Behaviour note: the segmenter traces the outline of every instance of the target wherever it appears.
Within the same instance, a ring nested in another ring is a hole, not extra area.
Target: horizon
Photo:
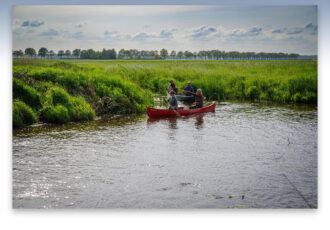
[[[265,53],[295,53],[301,55],[317,55],[317,34],[318,30],[317,17],[317,6],[188,6],[112,6],[14,6],[12,17],[13,51],[30,47],[38,51],[39,48],[44,47],[57,53],[59,50],[90,49],[97,51],[104,49],[115,49],[118,53],[120,49],[157,50],[164,48],[169,51],[186,51],[197,52],[201,50],[212,50]]]

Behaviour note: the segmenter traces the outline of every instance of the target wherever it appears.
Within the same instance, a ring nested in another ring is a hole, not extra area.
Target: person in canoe
[[[203,103],[205,99],[205,98],[202,93],[202,90],[201,89],[197,89],[196,93],[189,92],[188,94],[196,95],[195,96],[195,101],[191,107],[190,105],[190,109],[202,108],[203,107]]]
[[[173,91],[174,90],[170,91],[170,96],[168,100],[166,101],[165,97],[162,98],[169,104],[169,108],[167,109],[172,110],[177,110],[178,104],[177,100],[175,96],[175,92]]]
[[[183,95],[188,96],[192,95],[188,93],[190,92],[193,93],[194,93],[194,89],[191,85],[191,82],[188,82],[187,85],[183,90]]]
[[[174,93],[177,94],[178,90],[173,80],[172,81],[171,79],[170,84],[167,89],[168,93],[170,93],[172,91],[176,92]]]

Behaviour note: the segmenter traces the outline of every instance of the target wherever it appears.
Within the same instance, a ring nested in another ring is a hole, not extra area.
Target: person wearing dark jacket
[[[178,92],[178,90],[173,80],[172,81],[171,79],[170,84],[167,89],[168,93],[171,93],[169,92],[174,91],[176,95]]]
[[[191,82],[188,82],[186,87],[184,88],[183,93],[185,96],[189,96],[190,95],[189,92],[194,93],[194,89],[191,85]]]

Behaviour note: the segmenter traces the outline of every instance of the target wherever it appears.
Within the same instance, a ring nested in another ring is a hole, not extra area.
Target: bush
[[[58,124],[61,124],[66,123],[70,121],[70,118],[69,113],[67,108],[62,105],[58,105],[54,106],[48,106],[42,109],[41,114],[41,119],[46,122]]]
[[[33,88],[29,86],[22,81],[14,78],[13,81],[13,98],[15,99],[19,99],[23,101],[27,104],[33,108],[37,110],[38,109],[41,107],[41,98],[39,93]]]
[[[87,104],[83,97],[75,97],[77,98],[73,98],[72,105],[75,112],[75,116],[71,119],[73,120],[78,121],[88,120],[92,120],[95,116],[95,112],[94,111],[88,103]]]
[[[67,107],[71,104],[71,98],[70,94],[66,92],[63,88],[57,87],[51,87],[46,93],[46,99],[48,103],[53,105],[55,106],[61,104],[59,105],[63,105]]]
[[[76,121],[91,120],[95,117],[95,113],[91,106],[86,102],[84,98],[80,96],[76,97],[73,97],[62,88],[56,86],[49,89],[46,93],[46,100],[45,105],[41,112],[41,116],[42,120],[47,122],[54,123],[65,123],[71,121]]]
[[[27,105],[23,102],[18,100],[15,100],[13,104],[13,127],[16,128],[22,127],[26,125],[30,125],[36,122],[37,121],[37,117],[34,111]]]

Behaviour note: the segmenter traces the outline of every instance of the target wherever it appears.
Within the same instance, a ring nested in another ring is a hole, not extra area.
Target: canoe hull
[[[214,102],[211,103],[211,104],[205,107],[201,108],[186,110],[177,110],[176,112],[171,110],[165,109],[147,108],[147,113],[149,117],[164,117],[177,116],[177,113],[184,116],[185,115],[195,114],[209,112],[214,112],[215,110],[216,103]]]

